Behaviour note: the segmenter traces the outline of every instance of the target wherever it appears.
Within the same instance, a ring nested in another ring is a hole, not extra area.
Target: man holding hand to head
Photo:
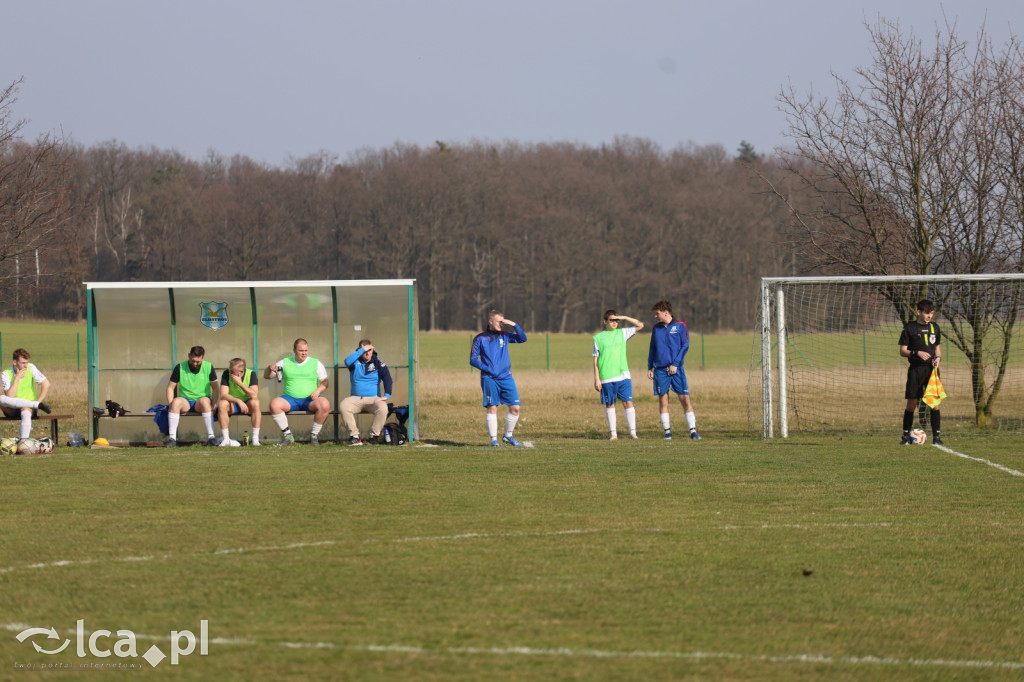
[[[387,365],[380,359],[374,347],[369,339],[362,339],[358,348],[343,360],[350,373],[351,395],[340,402],[340,409],[344,423],[349,433],[348,445],[356,446],[362,444],[355,415],[362,413],[370,413],[374,415],[368,443],[377,444],[388,414],[388,403],[393,387],[393,381]]]

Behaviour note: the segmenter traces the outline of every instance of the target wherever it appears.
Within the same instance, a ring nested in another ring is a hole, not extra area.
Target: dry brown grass
[[[607,427],[591,371],[565,371],[521,370],[514,373],[523,403],[521,419],[517,431],[525,440],[548,436],[605,438]],[[421,437],[428,440],[477,443],[481,438],[483,419],[478,373],[470,370],[439,370],[423,369],[419,375]],[[699,428],[706,431],[746,430],[746,393],[748,376],[746,370],[696,370],[688,373]],[[71,428],[87,433],[89,409],[86,372],[59,369],[47,372],[53,386],[49,398],[55,413],[74,413],[75,419],[60,424],[62,441]],[[643,377],[634,379],[639,431],[651,437],[661,435],[657,420],[657,404],[651,394],[650,381]],[[682,424],[682,410],[675,401],[671,408],[674,424]],[[34,431],[38,437],[47,433],[49,429],[37,424]],[[17,427],[11,422],[3,435],[16,434]]]
[[[605,438],[607,434],[607,425],[597,391],[593,387],[593,371],[562,371],[525,370],[514,372],[522,403],[522,410],[517,432],[523,440],[548,436],[563,437]],[[478,373],[458,370],[421,370],[420,375],[421,436],[428,440],[479,442],[483,431],[483,416]],[[708,431],[734,431],[747,429],[746,396],[748,375],[745,369],[690,371],[688,376],[699,430]],[[652,395],[650,380],[644,377],[633,379],[639,431],[641,437],[660,437],[657,402]],[[682,425],[682,408],[674,400],[671,406],[673,424]]]

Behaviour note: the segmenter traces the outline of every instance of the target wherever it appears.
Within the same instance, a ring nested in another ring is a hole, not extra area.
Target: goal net
[[[1024,275],[964,276],[843,277],[764,278],[761,283],[760,338],[755,340],[748,386],[748,420],[753,428],[759,419],[765,438],[797,432],[821,431],[883,434],[898,437],[901,429],[907,361],[898,354],[898,340],[905,323],[916,318],[916,303],[929,298],[937,305],[934,321],[942,331],[941,381],[948,397],[941,404],[943,434],[1024,430]],[[930,423],[922,402],[915,422]]]

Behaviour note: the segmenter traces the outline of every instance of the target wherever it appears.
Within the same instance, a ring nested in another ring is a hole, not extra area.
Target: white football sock
[[[636,412],[635,407],[625,409],[625,415],[630,434],[633,435],[636,433]]]
[[[485,421],[488,433],[491,439],[494,440],[497,438],[497,414],[486,413]]]
[[[518,421],[519,416],[508,413],[505,419],[505,436],[512,436],[515,427]]]
[[[210,412],[205,412],[201,413],[201,416],[205,426],[206,426],[208,438],[214,438],[214,428],[213,411]]]

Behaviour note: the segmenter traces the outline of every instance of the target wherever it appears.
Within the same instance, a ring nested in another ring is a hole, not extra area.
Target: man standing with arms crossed
[[[689,346],[689,337],[687,325],[681,320],[674,319],[670,302],[661,299],[652,308],[657,322],[652,329],[648,362],[648,378],[654,381],[654,393],[659,399],[660,422],[664,432],[664,439],[672,439],[669,410],[669,391],[675,392],[684,410],[691,439],[700,440],[696,427],[696,420],[691,403],[688,385],[683,365]]]
[[[644,324],[633,318],[620,315],[614,310],[607,310],[603,317],[605,330],[594,336],[593,356],[594,360],[594,387],[600,393],[610,431],[610,440],[617,440],[617,425],[615,403],[617,398],[622,401],[631,439],[637,439],[635,409],[633,402],[633,394],[626,347],[627,341],[644,328]],[[630,326],[622,327],[621,322],[628,322]]]
[[[508,405],[502,442],[519,448],[523,445],[512,435],[520,414],[520,400],[515,382],[511,374],[508,343],[526,343],[527,337],[523,329],[515,322],[505,319],[501,312],[494,310],[489,312],[487,328],[473,339],[469,364],[481,372],[481,386],[483,394],[483,405],[486,411],[486,427],[493,447],[499,447],[497,435],[497,413],[499,404]],[[502,330],[503,325],[512,326],[513,332]]]

